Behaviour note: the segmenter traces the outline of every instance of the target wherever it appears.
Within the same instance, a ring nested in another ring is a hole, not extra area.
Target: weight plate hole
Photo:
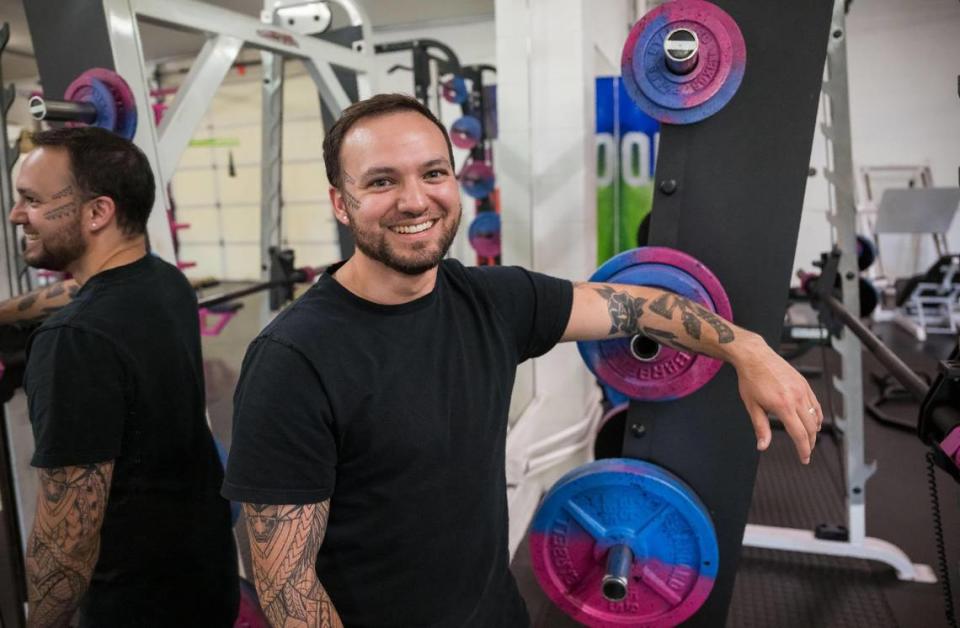
[[[660,352],[660,344],[643,334],[638,334],[632,338],[630,345],[630,349],[633,356],[638,360],[646,362],[656,359]]]

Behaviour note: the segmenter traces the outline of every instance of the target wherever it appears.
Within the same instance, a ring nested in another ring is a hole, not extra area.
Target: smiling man
[[[29,340],[24,384],[36,448],[30,464],[39,468],[41,490],[27,547],[26,563],[30,627],[66,626],[78,609],[80,626],[232,626],[239,600],[236,557],[228,503],[218,494],[223,472],[205,418],[204,388],[196,300],[188,281],[175,267],[147,253],[145,230],[156,192],[152,172],[144,154],[133,144],[100,128],[67,128],[35,134],[33,149],[24,160],[16,184],[20,198],[10,213],[10,221],[21,228],[25,239],[24,259],[30,266],[70,273],[79,288],[72,301],[50,315]]]
[[[705,353],[731,362],[737,368],[741,395],[753,421],[761,450],[770,442],[768,411],[782,418],[802,461],[808,463],[821,418],[819,405],[805,380],[754,334],[698,309],[681,297],[654,288],[569,282],[514,267],[467,268],[445,257],[462,215],[449,138],[442,124],[416,100],[401,95],[380,95],[349,107],[324,139],[324,155],[334,216],[353,231],[357,250],[349,260],[330,267],[312,288],[261,333],[248,350],[236,392],[233,441],[224,488],[225,496],[244,502],[260,602],[274,626],[345,626],[521,627],[530,622],[509,568],[504,457],[508,410],[517,364],[550,350],[557,342],[648,333],[677,348]],[[619,316],[628,301],[632,319]]]

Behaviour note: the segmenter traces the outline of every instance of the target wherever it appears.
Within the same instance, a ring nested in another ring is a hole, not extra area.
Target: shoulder
[[[331,329],[337,327],[337,321],[341,316],[337,298],[319,281],[312,286],[292,303],[283,309],[258,335],[255,340],[268,339],[279,344],[291,346],[300,346],[319,335],[329,334]]]

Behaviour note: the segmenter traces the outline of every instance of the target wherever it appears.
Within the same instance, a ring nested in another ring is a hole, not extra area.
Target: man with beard
[[[259,600],[273,625],[501,627],[528,626],[529,618],[508,567],[507,510],[504,461],[508,409],[517,364],[550,350],[557,342],[647,333],[670,345],[731,361],[738,371],[742,399],[751,413],[761,450],[771,439],[766,411],[782,416],[802,461],[808,463],[821,418],[819,405],[805,380],[757,336],[696,308],[679,296],[654,288],[569,282],[513,267],[467,268],[445,256],[462,215],[449,138],[442,124],[416,100],[401,95],[380,95],[348,107],[324,139],[324,155],[334,216],[353,231],[357,251],[346,261],[335,265],[255,339],[247,352],[235,397],[233,441],[224,488],[226,497],[244,502]]]
[[[30,464],[39,468],[41,487],[26,557],[30,626],[66,626],[78,609],[80,626],[232,626],[239,600],[237,565],[228,504],[218,493],[223,473],[205,417],[204,390],[196,299],[186,279],[175,267],[147,253],[145,231],[156,189],[146,156],[130,142],[99,128],[65,128],[35,134],[35,148],[24,160],[16,184],[20,198],[10,213],[10,222],[21,227],[25,241],[24,258],[30,266],[70,273],[80,288],[71,302],[49,316],[30,339],[24,383],[36,448]]]

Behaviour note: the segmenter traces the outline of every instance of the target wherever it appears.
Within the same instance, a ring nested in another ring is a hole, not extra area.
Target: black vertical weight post
[[[831,19],[832,0],[789,1],[717,0],[716,4],[730,14],[741,30],[748,50],[743,82],[733,99],[718,113],[700,122],[684,126],[662,125],[651,222],[650,245],[678,248],[700,260],[718,276],[730,298],[735,323],[760,334],[775,347],[780,336],[799,227]],[[728,364],[705,386],[686,398],[664,402],[631,402],[624,437],[624,456],[646,459],[679,475],[707,506],[716,530],[720,554],[719,574],[708,600],[685,626],[724,626],[732,593],[759,458],[750,419],[739,396],[735,371]],[[637,423],[646,430],[630,430]]]

